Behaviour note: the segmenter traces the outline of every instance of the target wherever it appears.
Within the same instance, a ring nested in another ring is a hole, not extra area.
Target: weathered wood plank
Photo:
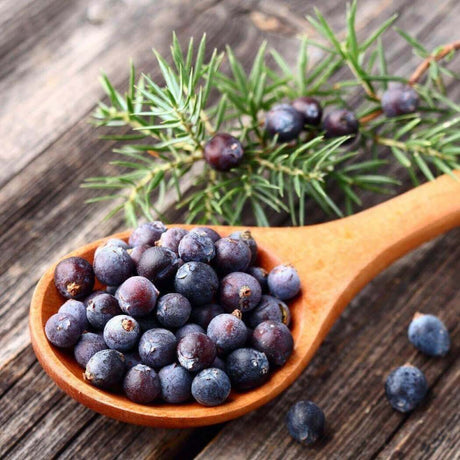
[[[209,41],[219,47],[229,42],[246,64],[250,63],[258,42],[265,36],[291,63],[295,58],[295,34],[303,29],[302,15],[311,12],[311,4],[299,1],[289,2],[288,8],[278,2],[186,2],[169,2],[166,9],[140,3],[115,12],[105,25],[89,27],[84,15],[86,2],[74,2],[71,19],[59,2],[41,2],[30,9],[30,3],[24,0],[16,4],[14,17],[27,11],[31,29],[23,45],[16,27],[0,29],[0,50],[9,48],[9,56],[0,55],[0,72],[8,68],[9,74],[0,83],[0,94],[9,100],[4,106],[16,114],[17,120],[29,111],[33,124],[44,119],[38,138],[17,143],[19,129],[6,129],[2,134],[14,148],[4,169],[8,183],[0,193],[0,282],[2,289],[0,296],[0,396],[4,396],[6,410],[0,418],[2,451],[21,459],[32,451],[47,456],[54,455],[91,457],[96,452],[103,458],[135,456],[170,458],[175,455],[186,456],[194,438],[202,439],[191,451],[197,452],[220,428],[179,432],[133,427],[98,416],[62,395],[33,360],[26,326],[28,305],[33,285],[50,261],[87,241],[115,231],[123,225],[121,219],[101,223],[105,205],[89,207],[82,204],[90,192],[76,189],[84,177],[108,173],[109,145],[96,140],[97,134],[86,124],[86,117],[101,93],[95,78],[103,65],[117,84],[125,84],[128,52],[143,69],[151,72],[152,61],[149,50],[152,45],[165,52],[172,27],[184,38],[207,31]],[[353,447],[357,453],[388,455],[408,436],[407,448],[418,450],[425,440],[440,440],[431,452],[448,453],[448,446],[458,446],[458,434],[452,433],[444,439],[446,425],[452,415],[448,410],[440,414],[430,408],[429,422],[440,420],[436,438],[427,430],[419,440],[409,419],[395,423],[398,414],[390,413],[382,398],[370,404],[373,419],[375,409],[384,411],[370,427],[361,409],[367,407],[357,396],[350,383],[367,367],[376,371],[362,380],[358,389],[364,393],[382,382],[383,374],[378,374],[380,363],[390,361],[385,354],[393,339],[391,328],[368,327],[367,322],[378,321],[401,325],[394,356],[407,351],[407,342],[402,342],[407,314],[397,316],[406,299],[412,305],[407,291],[409,282],[423,293],[413,297],[444,301],[455,291],[450,283],[444,285],[446,273],[453,281],[458,265],[451,254],[456,248],[450,235],[431,246],[449,261],[444,273],[432,273],[440,259],[429,260],[424,249],[405,259],[369,287],[353,304],[326,342],[303,378],[279,400],[239,421],[228,424],[221,436],[202,453],[203,458],[213,454],[242,459],[252,446],[259,457],[283,454],[290,458],[304,455],[305,450],[289,440],[280,422],[287,403],[305,395],[300,386],[306,384],[312,389],[307,396],[322,401],[336,423],[350,423],[350,428],[335,430],[331,439],[315,453],[319,456],[328,455],[332,458],[354,439]],[[459,7],[454,1],[440,1],[435,13],[430,5],[420,1],[398,5],[402,16],[401,25],[431,46],[451,40]],[[359,15],[360,30],[364,33],[389,16],[395,6],[384,0],[362,4]],[[408,55],[407,48],[390,40],[385,42],[391,57],[390,67],[402,74],[410,73],[418,59]],[[431,378],[439,378],[434,390],[442,401],[449,401],[442,383],[446,379],[448,389],[454,377],[444,377],[441,370],[422,360],[421,364]],[[343,4],[337,0],[329,0],[321,7],[334,26],[343,26]],[[261,13],[280,22],[281,27],[266,31],[257,15]],[[377,306],[357,319],[351,313],[371,302]],[[85,38],[100,39],[95,49],[85,56]],[[312,207],[311,222],[325,218],[316,208]],[[430,275],[433,291],[427,294],[422,287]],[[383,199],[364,194],[366,206]],[[59,104],[75,92],[80,94],[79,99]],[[392,273],[402,277],[396,284],[387,278]],[[420,259],[423,267],[419,277],[415,265]],[[14,81],[22,91],[10,91]],[[145,40],[145,30],[152,34],[150,40]],[[66,80],[53,81],[56,74]],[[454,372],[446,365],[446,376]],[[246,429],[252,422],[256,427],[251,431]],[[261,439],[264,430],[272,435]],[[171,209],[167,215],[180,217]],[[48,33],[47,22],[55,27]],[[329,390],[323,394],[322,381]],[[43,391],[33,394],[31,388]],[[338,355],[343,363],[335,363]],[[358,352],[351,345],[355,340]],[[286,451],[277,450],[280,444]]]
[[[455,349],[444,359],[430,359],[415,351],[407,339],[407,327],[413,314],[417,311],[437,313],[446,323],[453,337],[458,337],[458,307],[460,299],[455,274],[460,268],[458,243],[459,230],[428,244],[398,262],[371,283],[352,303],[338,322],[303,375],[280,398],[257,411],[228,424],[200,455],[199,459],[226,459],[303,458],[306,454],[310,458],[330,458],[337,459],[372,458],[401,426],[413,427],[414,418],[428,427],[422,433],[417,429],[417,446],[432,442],[429,426],[437,424],[435,405],[440,405],[441,401],[431,400],[412,415],[406,416],[393,411],[384,396],[383,385],[386,375],[395,367],[411,361],[425,372],[433,395],[447,391],[442,385],[449,384],[441,377],[452,367],[455,360]],[[328,424],[328,436],[314,448],[305,448],[290,438],[285,427],[284,418],[290,405],[300,399],[314,400],[325,412]],[[459,426],[439,424],[438,439],[448,431],[454,431],[449,439],[455,439],[458,434]],[[441,409],[449,420],[458,410],[446,397]],[[449,442],[438,450],[446,454],[452,447]],[[442,455],[436,458],[450,458]]]

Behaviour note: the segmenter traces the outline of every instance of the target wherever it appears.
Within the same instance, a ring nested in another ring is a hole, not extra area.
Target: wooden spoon
[[[288,387],[299,375],[311,359],[335,321],[352,298],[373,278],[395,260],[422,243],[460,224],[460,182],[447,175],[358,214],[328,223],[303,227],[267,228],[250,228],[260,248],[260,264],[269,270],[280,263],[292,263],[298,271],[302,284],[301,294],[290,304],[292,315],[292,332],[295,342],[294,352],[285,366],[273,373],[269,381],[257,389],[244,393],[232,392],[227,402],[220,406],[208,408],[194,403],[179,405],[162,404],[144,405],[135,404],[123,396],[100,390],[83,381],[82,372],[70,352],[63,351],[51,345],[45,336],[44,327],[48,318],[55,313],[63,302],[53,283],[54,265],[43,275],[34,292],[30,313],[30,329],[33,348],[40,363],[53,380],[69,395],[90,408],[103,414],[130,423],[162,427],[186,427],[215,424],[238,417],[268,402]],[[92,262],[95,249],[108,238],[104,238],[87,245],[66,256],[80,256]],[[241,227],[212,227],[224,236]],[[129,232],[123,232],[110,237],[127,239]]]

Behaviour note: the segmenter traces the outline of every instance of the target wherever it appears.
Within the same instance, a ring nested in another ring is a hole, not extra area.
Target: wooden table
[[[96,77],[103,68],[118,86],[126,85],[128,58],[132,57],[140,69],[158,75],[150,50],[152,46],[166,53],[174,29],[182,40],[207,32],[209,42],[220,48],[229,42],[248,66],[252,61],[258,43],[265,39],[293,63],[297,46],[295,34],[312,31],[302,17],[312,12],[311,1],[161,1],[133,0],[91,3],[81,0],[4,0],[0,4],[0,188],[0,456],[10,458],[193,458],[211,459],[278,458],[458,458],[460,447],[458,408],[460,404],[458,349],[459,274],[460,267],[459,230],[453,231],[421,247],[386,270],[354,300],[329,335],[310,366],[290,389],[266,406],[242,418],[223,425],[191,430],[154,429],[124,424],[99,415],[83,407],[60,391],[40,367],[31,348],[27,327],[28,309],[33,287],[50,262],[82,244],[124,228],[122,216],[104,222],[105,205],[84,205],[91,191],[78,188],[84,177],[107,174],[112,145],[99,139],[87,120],[102,92]],[[375,0],[361,2],[358,19],[362,36],[396,11],[401,15],[399,25],[425,43],[429,48],[458,39],[459,1],[439,0],[435,4],[421,0]],[[425,371],[431,390],[426,405],[408,416],[393,411],[384,397],[383,382],[390,369],[409,361]],[[453,350],[443,359],[427,359],[407,342],[406,333],[411,316],[417,311],[437,313],[446,322],[453,339]],[[298,399],[312,399],[324,409],[328,422],[327,438],[310,450],[291,440],[283,423],[288,407]],[[407,76],[419,61],[393,32],[385,39],[392,71]],[[320,9],[337,29],[344,30],[344,1],[324,0]],[[314,205],[310,211],[310,223],[326,219]],[[363,194],[366,207],[384,198]],[[460,87],[449,87],[450,98],[459,101]],[[175,210],[165,210],[172,222],[182,220]],[[396,176],[407,177],[395,165],[389,169]],[[273,223],[282,224],[278,216],[273,216]],[[400,192],[409,186],[405,180]]]

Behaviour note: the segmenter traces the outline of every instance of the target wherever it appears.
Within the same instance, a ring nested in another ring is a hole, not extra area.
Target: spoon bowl
[[[270,380],[260,387],[244,393],[233,392],[222,406],[204,407],[196,403],[176,405],[161,403],[143,406],[130,401],[125,396],[104,391],[90,385],[83,380],[83,371],[76,362],[71,352],[56,348],[49,343],[44,332],[45,323],[64,301],[55,288],[53,278],[55,264],[48,269],[37,285],[31,303],[29,322],[32,344],[38,360],[57,385],[73,398],[90,408],[107,416],[131,423],[159,427],[182,428],[220,423],[240,416],[268,402],[288,387],[306,367],[331,327],[349,302],[368,282],[395,260],[424,242],[460,224],[460,174],[455,173],[456,179],[445,176],[353,216],[323,224],[301,227],[266,228],[249,227],[259,246],[259,265],[269,270],[280,263],[291,263],[298,271],[301,281],[301,293],[289,303],[292,317],[292,331],[295,345],[293,353],[285,365],[271,374]],[[128,239],[129,232],[123,232],[93,242],[65,256],[78,256],[92,262],[96,248],[110,238]],[[248,227],[212,226],[223,236]],[[191,226],[177,225],[186,228]]]

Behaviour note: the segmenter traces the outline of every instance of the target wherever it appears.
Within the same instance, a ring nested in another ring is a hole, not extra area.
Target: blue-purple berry
[[[417,313],[410,324],[408,330],[408,336],[409,340],[417,349],[430,356],[438,357],[446,355],[450,348],[450,338],[448,330],[442,321],[437,317],[433,315]]]
[[[146,278],[141,276],[134,276],[127,279],[118,289],[115,296],[118,301],[120,307],[123,312],[131,316],[145,316],[154,311],[157,300],[159,294],[158,290],[152,282]]]
[[[45,333],[49,341],[54,345],[61,348],[68,348],[74,346],[78,341],[83,331],[81,328],[80,323],[74,316],[66,313],[56,313],[47,320],[45,327]]]
[[[196,372],[208,367],[212,364],[216,356],[216,347],[213,341],[205,334],[197,332],[195,333],[188,334],[179,341],[177,348],[177,358],[180,364],[187,370],[191,372]]]
[[[173,404],[179,404],[188,401],[191,397],[191,388],[193,377],[189,372],[177,363],[173,363],[162,368],[159,372],[159,376],[161,387],[161,394],[164,401]]]
[[[193,323],[188,323],[176,330],[175,334],[177,341],[179,341],[188,334],[196,332],[205,333],[205,331],[200,325]]]
[[[263,293],[267,292],[268,288],[267,280],[268,278],[268,272],[263,267],[251,266],[245,271],[252,276],[257,279],[257,280],[261,286],[262,290]]]
[[[217,240],[221,239],[221,236],[213,229],[209,227],[195,227],[189,231],[191,232],[189,233],[200,233],[204,232],[213,242],[214,244]]]
[[[414,113],[417,109],[419,102],[419,97],[416,91],[410,85],[393,85],[384,92],[381,99],[381,105],[383,111],[387,117],[394,117],[402,115]]]
[[[233,387],[239,391],[243,391],[255,388],[263,384],[268,380],[270,367],[267,357],[263,352],[250,348],[238,348],[228,355],[226,362],[226,370]]]
[[[179,255],[178,250],[179,244],[181,240],[184,236],[188,234],[188,231],[182,228],[174,227],[169,229],[161,235],[159,241],[157,241],[156,245],[162,247],[169,249]]]
[[[311,97],[303,96],[304,97],[299,97],[292,101],[292,107],[299,112],[302,116],[304,125],[313,126],[319,126],[321,122],[322,116],[322,109],[321,105],[317,99]]]
[[[225,172],[239,165],[243,161],[244,150],[239,140],[227,133],[216,133],[205,145],[203,154],[206,162],[215,170]]]
[[[250,312],[247,321],[248,325],[253,328],[257,327],[258,324],[268,320],[278,321],[289,326],[291,317],[289,307],[281,300],[272,296],[266,295],[262,295],[261,300],[257,307]]]
[[[159,221],[152,221],[154,222],[149,222],[139,225],[131,234],[129,238],[129,244],[133,247],[139,246],[145,244],[152,246],[160,239],[162,233],[164,233],[167,229],[163,223]]]
[[[207,336],[215,343],[217,351],[220,355],[228,353],[243,346],[246,342],[248,333],[247,328],[244,322],[236,316],[232,314],[221,314],[212,319],[207,328]]]
[[[139,355],[144,363],[153,368],[160,368],[174,362],[176,357],[176,351],[177,341],[174,334],[170,331],[165,329],[158,328],[146,331],[141,337],[139,343]]]
[[[114,349],[121,352],[128,351],[134,348],[137,344],[141,334],[141,330],[139,325],[135,319],[126,315],[119,315],[110,319],[106,324],[104,328],[103,336],[106,343],[109,348]]]
[[[298,111],[288,104],[278,104],[271,108],[269,112],[267,112],[265,122],[265,130],[270,137],[278,136],[278,142],[288,142],[297,138],[303,129],[304,123],[303,116]]]
[[[187,262],[177,270],[175,281],[175,288],[177,292],[185,296],[194,306],[203,305],[211,302],[216,294],[219,284],[218,278],[212,267],[202,262]]]
[[[207,236],[205,232],[190,232],[181,239],[178,249],[180,258],[185,262],[195,261],[200,262],[208,263],[215,257],[215,249],[213,241]]]
[[[94,386],[105,389],[115,389],[122,381],[126,370],[125,363],[125,359],[122,353],[112,349],[106,349],[95,353],[88,361],[84,375],[85,380]]]
[[[94,285],[95,278],[93,268],[89,262],[82,258],[78,257],[69,257],[58,263],[54,272],[54,283],[60,294],[66,298],[78,299],[83,299],[91,293]]]
[[[425,376],[421,370],[409,364],[397,368],[388,375],[385,385],[385,390],[387,398],[393,408],[398,411],[404,413],[414,410],[424,399],[428,390],[428,385]]]
[[[102,283],[111,286],[117,286],[124,282],[128,278],[134,274],[135,266],[133,261],[127,251],[121,247],[113,245],[105,245],[98,248],[95,253],[93,265],[95,274],[98,280]]]
[[[159,323],[163,326],[169,328],[178,328],[184,325],[189,319],[192,309],[191,305],[187,298],[180,294],[176,293],[169,293],[159,298],[157,304],[156,315]]]
[[[94,333],[88,332],[84,332],[81,336],[79,340],[76,344],[74,348],[74,356],[77,362],[82,368],[86,368],[86,366],[90,358],[96,353],[100,351],[108,348],[102,336],[102,335]]]
[[[230,234],[228,238],[240,240],[246,244],[249,248],[251,252],[250,264],[254,264],[257,258],[258,252],[258,247],[256,242],[249,230],[242,231],[237,231]]]
[[[300,278],[295,268],[291,265],[284,265],[279,265],[273,268],[269,273],[267,281],[269,290],[272,295],[282,300],[287,300],[296,296],[300,290]]]
[[[127,250],[127,251],[134,263],[137,268],[137,266],[142,256],[146,250],[152,247],[152,246],[146,244],[142,244],[133,248]]]
[[[72,299],[68,299],[59,309],[58,312],[68,314],[75,317],[82,331],[87,330],[89,326],[87,317],[86,308],[83,302]]]
[[[216,406],[224,403],[231,391],[231,384],[229,379],[225,372],[217,368],[209,368],[203,370],[194,377],[192,384],[191,391],[194,398],[197,402],[205,406]]]
[[[221,275],[225,275],[231,272],[240,271],[245,271],[249,266],[252,256],[249,246],[239,239],[227,238],[222,238],[215,243],[216,254],[212,264]]]
[[[126,250],[130,249],[131,247],[128,243],[120,239],[114,238],[109,238],[105,243],[106,246],[114,246],[122,248]]]
[[[146,278],[152,282],[155,286],[160,287],[165,286],[173,280],[179,266],[178,259],[176,253],[167,248],[156,246],[147,249],[142,255],[137,266],[137,274]]]
[[[153,369],[146,365],[142,364],[138,364],[128,370],[123,381],[123,389],[127,397],[132,401],[139,404],[147,404],[152,402],[160,395],[161,391],[160,381],[157,373]]]
[[[235,272],[227,275],[222,279],[220,289],[220,302],[221,304],[227,312],[232,312],[236,309],[246,312],[255,308],[261,300],[262,293],[260,285],[256,279],[247,273],[239,272]]]
[[[327,114],[323,122],[323,127],[325,131],[325,138],[331,138],[350,135],[351,137],[344,144],[352,143],[359,130],[359,123],[353,112],[345,109],[336,109]]]
[[[292,335],[289,329],[285,324],[275,321],[268,320],[259,324],[254,330],[252,336],[252,344],[254,348],[265,353],[271,364],[278,366],[283,366],[291,355],[294,347],[294,343]]]
[[[87,304],[86,313],[87,318],[92,327],[99,330],[103,329],[108,321],[115,316],[122,314],[122,313],[117,300],[113,295],[106,293],[102,293],[90,299]]]
[[[286,419],[287,428],[291,436],[297,441],[305,445],[310,445],[314,443],[323,436],[325,428],[325,417],[323,411],[314,403],[310,401],[297,401],[289,410]]]

